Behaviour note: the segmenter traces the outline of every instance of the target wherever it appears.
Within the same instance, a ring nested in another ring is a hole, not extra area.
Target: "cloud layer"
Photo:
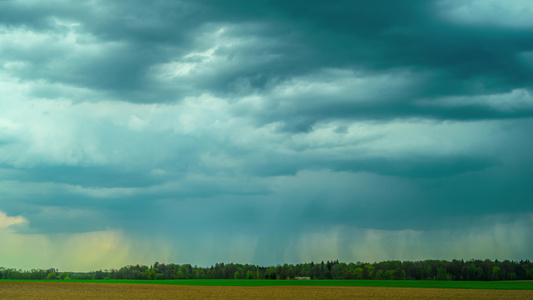
[[[148,4],[142,1],[38,2],[39,1],[0,1],[0,233],[21,249],[38,243],[47,249],[41,261],[76,270],[111,267],[154,260],[208,265],[222,260],[266,264],[333,259],[356,260],[459,258],[531,259],[532,244],[523,241],[532,224],[533,143],[529,135],[533,127],[533,25],[524,14],[533,8],[525,1],[412,1],[408,3],[375,2],[271,1],[158,1]],[[118,245],[124,250],[108,250],[101,262],[80,256],[61,262],[50,257],[58,247],[83,247],[86,236]],[[139,246],[152,243],[162,251],[151,252]],[[8,265],[14,258],[8,255],[0,265]]]

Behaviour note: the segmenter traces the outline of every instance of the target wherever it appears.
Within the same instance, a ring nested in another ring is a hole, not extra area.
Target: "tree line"
[[[278,280],[303,278],[316,279],[366,279],[389,280],[452,280],[475,281],[526,280],[533,280],[533,264],[529,260],[521,261],[496,261],[488,260],[460,260],[386,261],[371,263],[358,262],[354,263],[344,263],[337,260],[317,263],[286,264],[266,267],[248,264],[228,263],[219,263],[209,267],[200,267],[187,264],[167,264],[156,262],[152,266],[140,265],[128,265],[119,269],[103,270],[88,272],[60,272],[55,268],[24,270],[0,267],[0,279],[63,280],[127,279],[144,280],[183,279],[267,279]]]

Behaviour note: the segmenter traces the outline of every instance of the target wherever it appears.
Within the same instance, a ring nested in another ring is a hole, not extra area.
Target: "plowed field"
[[[360,287],[326,287],[304,286],[297,287],[285,286],[261,287],[235,287],[195,286],[135,284],[89,283],[45,282],[0,282],[0,299],[152,299],[351,299],[355,298],[362,299],[533,299],[533,291],[507,290],[436,289],[414,288]]]

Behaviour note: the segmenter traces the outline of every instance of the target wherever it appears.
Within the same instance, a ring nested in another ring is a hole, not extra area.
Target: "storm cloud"
[[[334,259],[347,261],[397,259],[455,258],[532,259],[533,244],[524,240],[533,223],[533,142],[530,135],[533,129],[533,6],[527,1],[332,1],[81,1],[0,1],[0,236],[20,250],[13,250],[2,243],[0,265],[32,268],[53,265],[64,269],[85,270],[159,261],[205,265],[223,261],[264,264]],[[52,254],[67,246],[79,252],[62,261]],[[101,258],[87,254],[91,239]],[[47,248],[40,255],[31,251],[35,244]]]

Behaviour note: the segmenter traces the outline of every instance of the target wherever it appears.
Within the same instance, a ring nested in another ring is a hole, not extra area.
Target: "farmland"
[[[104,280],[75,280],[63,281],[59,280],[55,281],[45,280],[0,280],[0,283],[11,282],[42,282],[77,283],[88,284],[92,283],[111,284],[132,284],[165,285],[196,286],[224,286],[247,287],[289,286],[294,286],[351,287],[375,287],[418,288],[457,289],[481,289],[504,290],[533,290],[533,281],[429,281],[407,280],[246,280],[224,279],[196,279],[174,280],[121,280],[106,279]]]
[[[131,299],[161,299],[165,298],[190,299],[232,299],[239,298],[262,299],[346,299],[350,298],[373,299],[377,298],[398,299],[425,299],[429,298],[438,299],[525,299],[533,297],[533,290],[527,290],[452,289],[389,287],[337,286],[210,286],[184,285],[154,284],[110,283],[92,282],[26,281],[0,281],[0,299],[68,299],[76,297],[106,299],[126,298]]]

